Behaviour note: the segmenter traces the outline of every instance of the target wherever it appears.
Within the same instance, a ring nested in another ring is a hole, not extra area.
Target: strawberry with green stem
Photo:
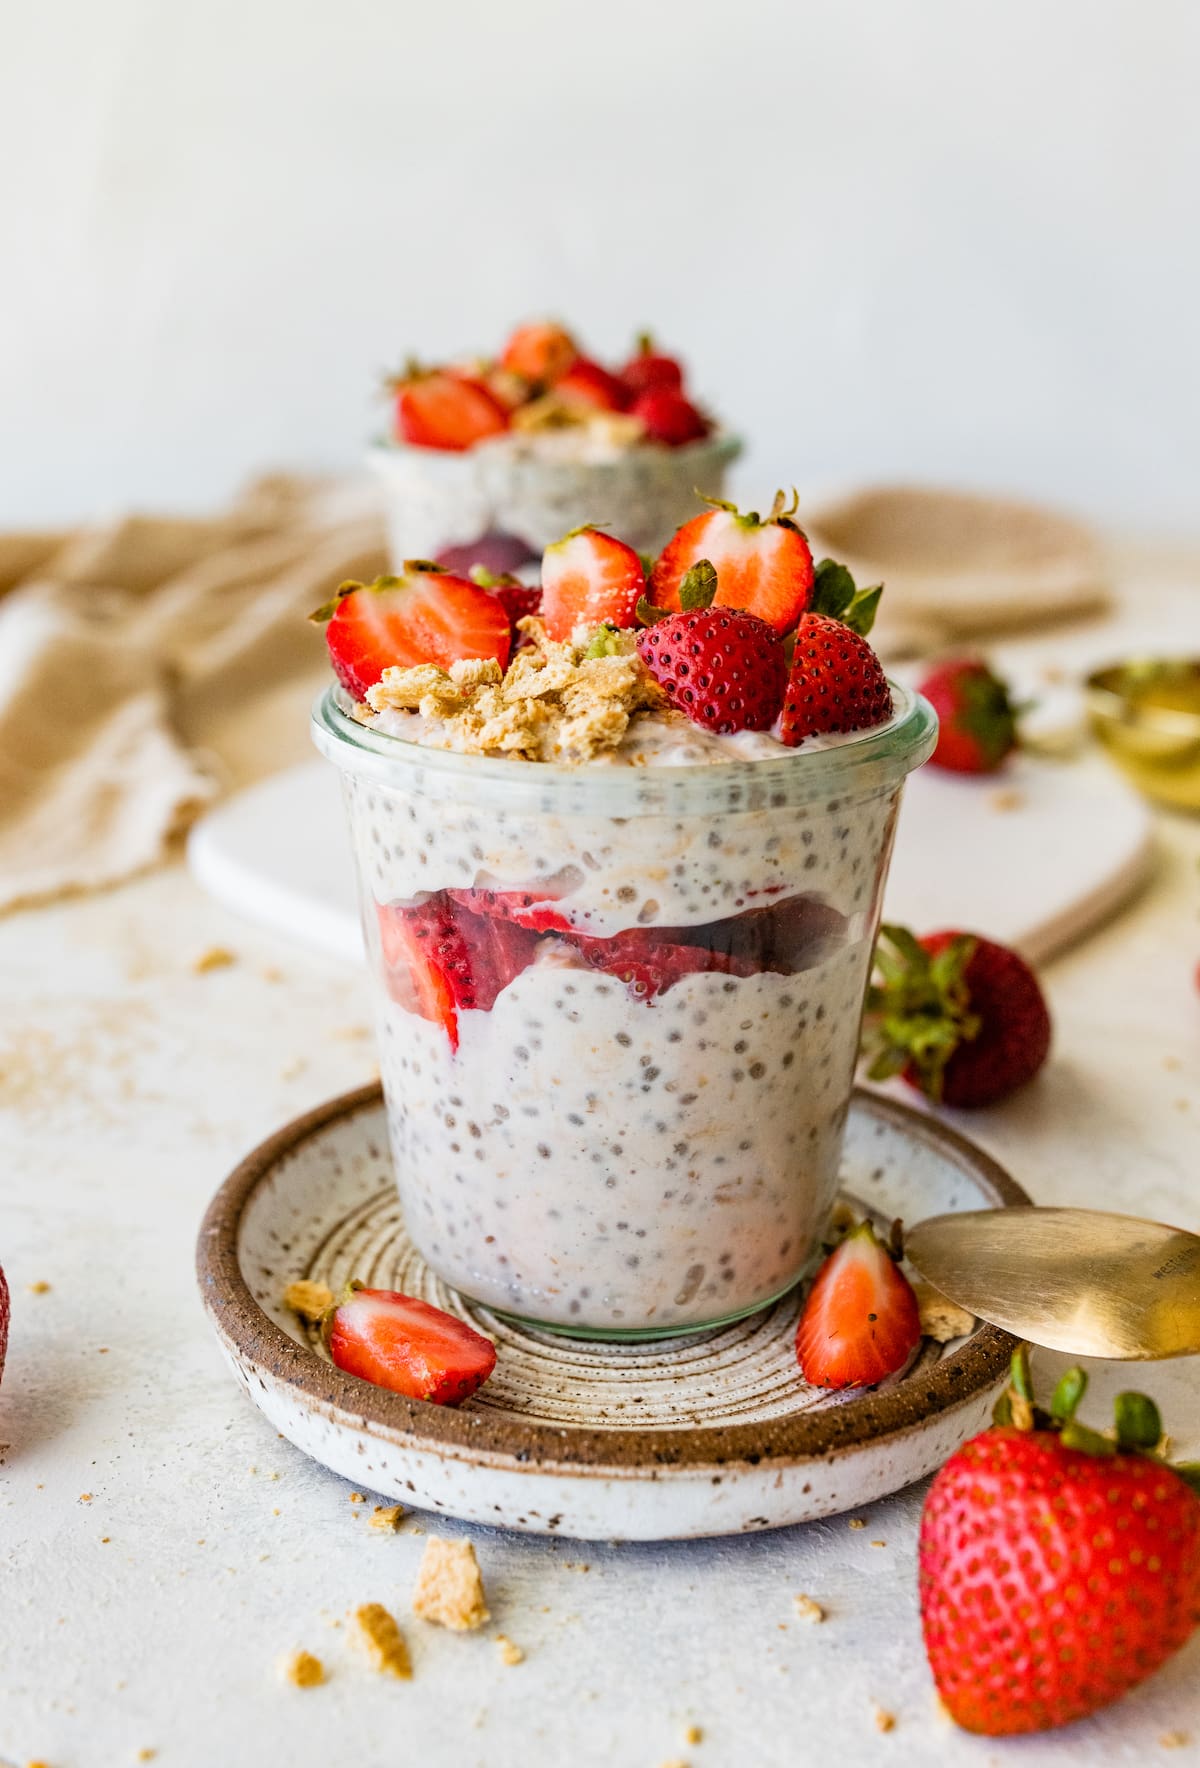
[[[838,1389],[873,1385],[903,1368],[921,1341],[921,1329],[916,1296],[891,1249],[879,1240],[869,1219],[865,1219],[839,1242],[819,1269],[806,1298],[796,1332],[796,1356],[804,1379],[812,1385]]]
[[[1190,1636],[1200,1616],[1200,1465],[1170,1466],[1163,1456],[1162,1422],[1153,1400],[1135,1392],[1116,1396],[1114,1428],[1098,1433],[1074,1417],[1087,1385],[1084,1371],[1071,1368],[1059,1382],[1047,1411],[1036,1404],[1026,1350],[1022,1346],[1013,1358],[1011,1384],[997,1405],[994,1424],[953,1455],[933,1481],[922,1514],[918,1549],[920,1606],[926,1650],[940,1696],[958,1725],[990,1737],[1036,1732],[1087,1716],[1112,1703],[1158,1669]]]
[[[864,1025],[864,1049],[869,1061],[868,1078],[881,1081],[899,1073],[907,1083],[937,1102],[967,1109],[999,1101],[1030,1081],[1048,1058],[1052,1029],[1049,1011],[1036,974],[1014,950],[974,934],[947,929],[917,938],[904,926],[882,926],[875,953],[875,979],[868,993]]]
[[[781,489],[765,519],[753,510],[742,514],[734,504],[706,497],[707,510],[683,524],[664,548],[653,568],[649,589],[651,603],[670,612],[682,610],[681,591],[689,572],[702,561],[708,561],[716,572],[715,606],[743,609],[766,621],[781,636],[791,630],[810,603],[813,585],[813,562],[807,539],[794,520],[797,503],[795,491],[790,505]]]
[[[780,741],[794,747],[810,736],[832,733],[848,733],[884,722],[892,712],[891,690],[878,657],[868,641],[882,594],[882,584],[860,591],[847,567],[825,558],[814,573],[809,607],[800,617],[794,636],[791,662],[780,724]]]
[[[919,690],[935,709],[940,722],[937,743],[930,764],[954,772],[975,774],[995,772],[1017,745],[1017,711],[1005,682],[977,657],[943,659],[919,684]]]
[[[512,635],[508,612],[497,595],[426,560],[409,560],[400,574],[380,577],[368,585],[351,580],[341,584],[333,600],[309,616],[314,623],[324,624],[326,642],[334,672],[342,686],[360,702],[388,667],[411,667],[427,663],[446,669],[460,659],[494,659],[503,669],[511,653]]]

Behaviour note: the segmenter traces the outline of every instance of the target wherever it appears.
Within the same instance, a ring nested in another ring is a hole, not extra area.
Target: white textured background
[[[756,441],[755,477],[923,476],[1036,491],[1110,520],[1194,528],[1200,472],[1200,236],[1195,225],[1200,116],[1191,88],[1200,56],[1200,10],[1189,0],[830,1],[610,0],[586,10],[548,0],[204,0],[50,0],[0,3],[0,523],[67,517],[130,503],[202,506],[261,463],[351,463],[370,420],[373,377],[413,346],[433,354],[497,341],[511,318],[550,309],[571,318],[598,350],[615,350],[647,320],[692,357],[702,390]]]

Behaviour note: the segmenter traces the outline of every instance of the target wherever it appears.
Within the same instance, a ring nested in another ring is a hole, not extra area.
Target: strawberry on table
[[[542,590],[541,616],[550,639],[564,643],[579,626],[590,628],[606,623],[618,628],[633,626],[638,603],[646,588],[642,560],[632,547],[596,528],[588,526],[572,530],[563,539],[544,549],[541,578]]]
[[[402,575],[381,577],[369,585],[349,581],[341,585],[334,600],[310,616],[314,622],[326,623],[326,642],[337,679],[360,701],[388,667],[412,667],[426,662],[446,669],[458,659],[495,659],[503,668],[512,648],[509,617],[501,601],[478,584],[442,570],[428,561],[406,561]]]
[[[920,1604],[926,1650],[941,1699],[958,1725],[989,1737],[1036,1732],[1082,1718],[1107,1706],[1149,1676],[1188,1640],[1200,1618],[1200,1467],[1173,1469],[1162,1457],[1162,1424],[1154,1402],[1135,1392],[1117,1395],[1115,1430],[1105,1435],[1076,1423],[1074,1414],[1087,1382],[1081,1369],[1069,1370],[1059,1382],[1048,1413],[1035,1406],[1026,1352],[1014,1357],[1012,1385],[997,1407],[997,1422],[953,1455],[932,1482],[923,1510],[918,1547]]]
[[[650,595],[656,606],[674,611],[681,608],[680,591],[689,571],[702,560],[710,561],[717,574],[716,606],[740,608],[757,615],[782,636],[793,628],[810,601],[813,584],[813,563],[807,539],[792,519],[796,503],[786,508],[784,494],[779,492],[765,521],[755,512],[741,513],[731,504],[708,498],[709,509],[684,524],[667,544],[651,572]]]
[[[580,355],[574,340],[562,326],[549,322],[532,322],[517,327],[508,339],[500,359],[500,367],[504,372],[521,377],[524,381],[540,387],[551,385],[569,371]]]
[[[772,627],[752,613],[711,603],[655,620],[638,635],[637,648],[643,663],[663,689],[672,705],[701,727],[718,733],[769,729],[778,714],[787,677],[787,663],[782,644]],[[685,600],[692,592],[685,584]],[[701,576],[698,567],[692,581]]]
[[[882,927],[876,950],[877,978],[868,995],[865,1023],[870,1078],[878,1080],[898,1073],[915,1089],[948,1106],[977,1107],[1003,1099],[1033,1078],[1045,1062],[1051,1043],[1051,1019],[1042,989],[1032,969],[1012,949],[974,934],[946,929],[917,938],[908,930],[894,925]]]
[[[329,1353],[336,1366],[371,1383],[406,1396],[453,1407],[474,1393],[493,1372],[497,1354],[492,1341],[455,1317],[419,1299],[394,1291],[370,1289],[352,1280],[342,1301],[327,1313],[323,1328]]]
[[[620,378],[632,398],[652,390],[666,390],[682,394],[684,382],[682,367],[676,358],[659,352],[650,333],[643,333],[638,338],[636,352],[621,369]]]
[[[796,1355],[804,1379],[812,1385],[839,1389],[872,1385],[903,1368],[920,1342],[921,1332],[917,1302],[913,1289],[886,1247],[878,1239],[869,1220],[865,1220],[842,1240],[821,1266],[804,1303],[796,1335]]]
[[[628,403],[629,395],[623,382],[593,359],[578,355],[568,371],[560,376],[554,384],[554,395],[567,406],[604,411],[623,411]]]
[[[1006,684],[978,657],[944,659],[921,681],[919,689],[938,714],[939,733],[930,764],[952,771],[977,774],[995,772],[1017,745],[1016,713]]]
[[[665,387],[653,387],[637,395],[629,409],[630,415],[640,420],[649,439],[674,447],[706,438],[711,428],[708,418],[679,391]]]
[[[508,415],[504,407],[481,381],[468,374],[442,369],[424,370],[412,365],[402,376],[390,383],[395,393],[394,428],[395,440],[415,446],[448,451],[462,451],[491,436],[504,432],[508,427]]]

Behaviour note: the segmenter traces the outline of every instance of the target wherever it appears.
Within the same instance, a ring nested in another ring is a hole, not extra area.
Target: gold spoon
[[[1150,1360],[1200,1353],[1200,1236],[1155,1222],[1100,1211],[1031,1206],[943,1215],[923,1221],[904,1234],[904,1252],[912,1264],[939,1291],[971,1313],[1035,1345],[1088,1357]]]

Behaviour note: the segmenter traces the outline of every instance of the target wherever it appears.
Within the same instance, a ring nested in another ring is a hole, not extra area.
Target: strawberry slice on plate
[[[459,1011],[466,1009],[490,1011],[500,993],[535,958],[537,931],[497,916],[477,915],[449,892],[440,892],[415,906],[377,905],[384,973],[389,994],[402,1008],[443,1027],[454,1051],[459,1043]]]
[[[311,616],[314,622],[326,622],[326,641],[337,680],[360,701],[388,667],[432,664],[446,668],[459,659],[494,659],[504,668],[511,652],[511,631],[508,613],[498,598],[470,580],[446,572],[426,561],[407,561],[402,575],[381,577],[369,585],[349,581],[341,585],[334,600]]]
[[[394,440],[414,446],[445,451],[465,451],[486,438],[503,433],[508,427],[508,413],[490,390],[472,375],[439,369],[426,371],[415,368],[390,384],[395,391]]]
[[[650,600],[658,607],[674,611],[684,607],[679,594],[689,571],[703,560],[710,561],[718,577],[713,606],[745,609],[770,624],[780,636],[792,630],[810,601],[814,577],[812,557],[806,537],[792,519],[796,502],[787,507],[781,490],[765,520],[755,512],[741,513],[731,504],[707,498],[710,508],[683,525],[667,544],[651,573]]]
[[[494,1343],[461,1320],[428,1303],[395,1291],[368,1289],[353,1280],[344,1299],[327,1315],[323,1330],[331,1359],[337,1367],[362,1379],[411,1398],[454,1407],[475,1392],[495,1369],[496,1353]]]
[[[904,1367],[921,1339],[918,1305],[912,1288],[885,1246],[877,1238],[869,1220],[865,1220],[842,1240],[821,1266],[806,1299],[796,1333],[796,1352],[802,1375],[811,1385],[833,1388],[869,1386]]]
[[[547,547],[543,555],[541,616],[550,639],[561,642],[569,640],[576,627],[592,628],[606,622],[617,628],[633,626],[638,602],[646,590],[642,560],[632,547],[596,528],[587,526],[570,531],[563,539]]]

